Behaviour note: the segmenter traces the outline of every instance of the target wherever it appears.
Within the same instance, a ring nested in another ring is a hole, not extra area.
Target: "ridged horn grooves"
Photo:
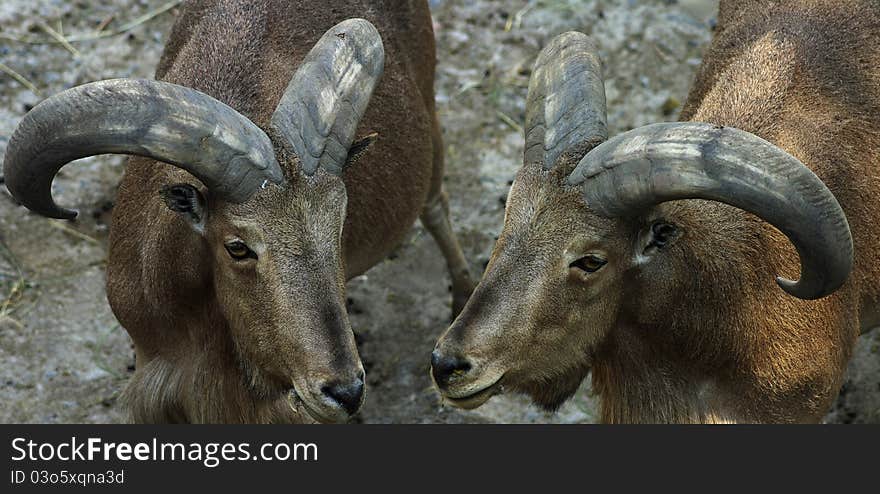
[[[52,182],[59,169],[72,160],[100,154],[114,153],[144,156],[175,165],[189,172],[200,180],[217,196],[232,202],[244,202],[267,180],[278,183],[284,179],[270,140],[256,125],[227,105],[201,92],[165,82],[135,79],[114,79],[90,83],[70,89],[46,99],[27,113],[10,138],[4,161],[6,185],[12,195],[28,209],[52,218],[73,219],[77,212],[57,206],[51,195]]]
[[[605,93],[600,59],[595,42],[586,35],[576,32],[567,32],[556,37],[543,49],[537,58],[529,85],[526,107],[524,164],[541,162],[545,169],[552,168],[562,154],[576,149],[584,153],[608,138]]]
[[[686,122],[653,124],[624,133],[595,148],[583,158],[568,179],[569,185],[579,185],[588,204],[597,214],[607,217],[620,217],[638,214],[659,203],[680,199],[704,199],[722,202],[755,214],[783,232],[797,249],[801,264],[801,278],[796,282],[778,277],[777,282],[789,294],[802,299],[817,299],[831,294],[845,282],[852,268],[853,242],[845,214],[832,193],[814,173],[797,159],[775,145],[747,132],[703,123]]]
[[[365,112],[373,91],[384,69],[384,50],[381,38],[375,27],[365,19],[349,19],[338,24],[326,32],[307,55],[291,79],[271,119],[271,125],[292,148],[301,161],[303,172],[311,176],[319,167],[335,175],[341,174],[358,125]]]

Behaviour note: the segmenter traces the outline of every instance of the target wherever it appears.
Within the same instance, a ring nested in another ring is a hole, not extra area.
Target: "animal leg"
[[[452,282],[453,304],[453,318],[459,314],[473,291],[474,287],[468,265],[449,220],[449,212],[447,195],[441,186],[439,193],[429,199],[421,214],[421,222],[430,233],[440,248],[446,260]]]

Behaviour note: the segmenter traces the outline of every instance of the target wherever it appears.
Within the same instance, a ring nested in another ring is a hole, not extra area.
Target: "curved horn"
[[[543,49],[537,58],[529,85],[526,110],[524,163],[542,162],[545,169],[552,168],[563,153],[576,149],[582,154],[608,139],[605,95],[601,65],[596,45],[591,38],[579,32],[567,32],[556,37]]]
[[[115,153],[144,156],[175,165],[191,173],[220,197],[233,202],[245,202],[265,180],[280,182],[283,178],[269,139],[257,126],[230,107],[201,92],[165,82],[133,79],[115,79],[90,83],[70,89],[46,99],[31,110],[18,125],[8,144],[4,164],[7,188],[18,201],[35,212],[54,218],[73,219],[77,212],[56,205],[51,195],[51,184],[59,169],[72,160],[100,154]]]
[[[801,278],[797,282],[777,277],[777,282],[787,293],[802,299],[817,299],[832,293],[844,283],[852,267],[853,242],[845,214],[831,192],[815,174],[797,159],[771,143],[744,131],[701,123],[688,122],[653,124],[622,134],[597,147],[584,157],[569,177],[569,184],[581,185],[583,194],[590,207],[598,214],[608,217],[618,217],[640,212],[658,203],[680,199],[706,199],[726,203],[757,215],[783,232],[797,249],[801,264]]]
[[[375,27],[365,19],[349,19],[338,24],[326,32],[307,55],[291,79],[271,119],[271,125],[291,146],[301,161],[303,172],[311,176],[319,167],[337,175],[341,174],[358,125],[365,112],[373,91],[384,69],[384,50],[381,38]]]

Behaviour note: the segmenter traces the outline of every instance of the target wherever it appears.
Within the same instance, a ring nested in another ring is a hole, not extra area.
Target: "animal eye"
[[[595,255],[589,255],[579,259],[571,264],[570,267],[579,269],[588,273],[594,273],[603,267],[608,262],[604,259]]]
[[[256,259],[257,257],[255,253],[243,242],[239,240],[235,240],[225,244],[225,248],[232,258],[238,260],[243,260],[249,258]]]

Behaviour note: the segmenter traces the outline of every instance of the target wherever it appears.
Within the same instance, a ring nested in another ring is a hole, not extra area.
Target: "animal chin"
[[[529,395],[535,405],[548,412],[555,412],[570,398],[575,394],[577,387],[575,389],[569,392],[567,391],[563,393],[554,394],[540,393],[535,394],[529,393]]]
[[[500,383],[500,378],[491,384],[475,392],[464,395],[455,395],[443,394],[443,397],[446,402],[456,407],[469,410],[478,407],[487,401],[493,396],[501,392],[503,387]]]
[[[571,372],[562,375],[552,382],[543,381],[539,381],[513,387],[516,392],[522,393],[530,397],[534,404],[549,412],[555,411],[576,393],[579,387],[589,369],[585,371]]]
[[[325,414],[311,405],[299,395],[295,388],[292,388],[287,392],[291,403],[295,410],[305,416],[312,421],[322,424],[330,424],[343,423],[347,421],[347,417],[331,416]]]

